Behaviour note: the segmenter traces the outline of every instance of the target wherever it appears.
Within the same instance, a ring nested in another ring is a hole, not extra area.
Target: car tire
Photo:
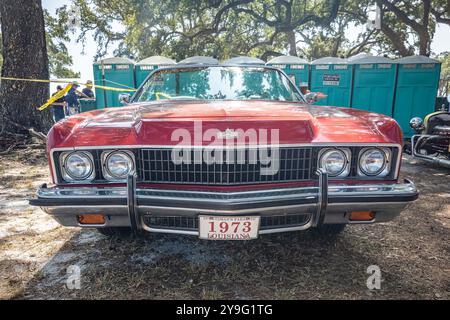
[[[410,155],[412,155],[411,143],[410,142],[406,142],[404,145],[403,149],[403,153]]]
[[[98,232],[106,236],[111,237],[128,237],[132,235],[133,233],[131,228],[125,227],[106,227],[102,228],[97,228]]]

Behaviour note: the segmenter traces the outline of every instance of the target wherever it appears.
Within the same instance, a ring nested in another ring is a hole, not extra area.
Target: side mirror
[[[424,128],[423,123],[423,119],[419,117],[415,117],[411,119],[409,124],[411,128],[418,132],[422,130]]]
[[[122,105],[126,105],[130,103],[131,96],[129,95],[131,94],[127,94],[123,93],[118,95],[120,96],[118,97],[119,101]]]
[[[318,101],[326,98],[328,96],[324,94],[319,92],[310,92],[306,94],[305,93],[305,98],[307,102],[307,103],[312,104]]]
[[[450,104],[450,93],[447,97],[447,100]]]

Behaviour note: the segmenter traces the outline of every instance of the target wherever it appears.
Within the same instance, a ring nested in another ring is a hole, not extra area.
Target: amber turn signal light
[[[354,221],[370,221],[374,219],[375,215],[376,214],[372,211],[353,211],[355,212],[351,212],[350,215],[349,220]]]
[[[89,214],[85,215],[78,215],[77,218],[79,223],[82,224],[103,224],[105,223],[105,219],[104,215],[98,214]]]

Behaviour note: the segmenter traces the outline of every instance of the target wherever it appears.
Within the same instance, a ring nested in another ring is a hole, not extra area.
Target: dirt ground
[[[109,238],[91,230],[61,227],[40,209],[29,206],[26,199],[32,196],[39,185],[49,180],[46,160],[41,150],[20,150],[0,158],[0,299],[121,299],[136,298],[159,299],[435,299],[450,299],[450,171],[425,164],[404,156],[402,175],[414,180],[420,190],[420,199],[413,204],[394,221],[382,224],[349,226],[335,241],[324,240],[307,231],[298,233],[262,236],[258,240],[247,242],[209,242],[188,236],[149,235],[144,238]],[[381,290],[369,290],[366,285],[368,276],[367,268],[372,265],[379,266],[382,275]],[[81,276],[80,289],[69,289],[65,282],[71,275],[70,266],[78,266]]]

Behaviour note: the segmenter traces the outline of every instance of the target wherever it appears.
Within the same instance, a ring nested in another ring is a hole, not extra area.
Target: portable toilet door
[[[428,114],[434,111],[440,75],[440,62],[436,60],[423,56],[412,56],[403,58],[397,60],[398,66],[398,74],[395,98],[394,111],[393,115],[402,128],[404,134],[404,138],[409,138],[414,134],[414,130],[409,126],[409,122],[412,117],[419,117],[423,118]]]
[[[318,105],[323,105],[345,107],[349,107],[350,105],[352,84],[352,66],[348,64],[346,60],[334,57],[327,57],[314,60],[311,64],[311,92],[320,92],[328,96],[314,104]]]
[[[294,56],[287,56],[285,55],[276,57],[267,62],[266,65],[278,68],[283,70],[295,84],[298,87],[309,87],[309,63],[307,60]]]
[[[170,66],[176,64],[174,60],[161,56],[151,56],[136,63],[135,68],[135,72],[136,88],[138,88],[144,81],[151,72],[159,68]]]
[[[391,116],[393,107],[395,87],[396,65],[394,61],[385,57],[375,57],[367,56],[357,59],[348,59],[353,66],[354,70],[354,75],[351,105],[352,108],[360,109]]]
[[[114,57],[112,58],[108,58],[94,63],[94,79],[95,85],[99,85],[127,89],[134,89],[135,84],[134,75],[134,63],[130,60],[126,58]],[[117,107],[122,106],[118,98],[121,93],[125,93],[132,94],[132,92],[126,91],[121,92],[117,91],[105,90],[96,88],[95,90],[98,109],[109,107]]]

